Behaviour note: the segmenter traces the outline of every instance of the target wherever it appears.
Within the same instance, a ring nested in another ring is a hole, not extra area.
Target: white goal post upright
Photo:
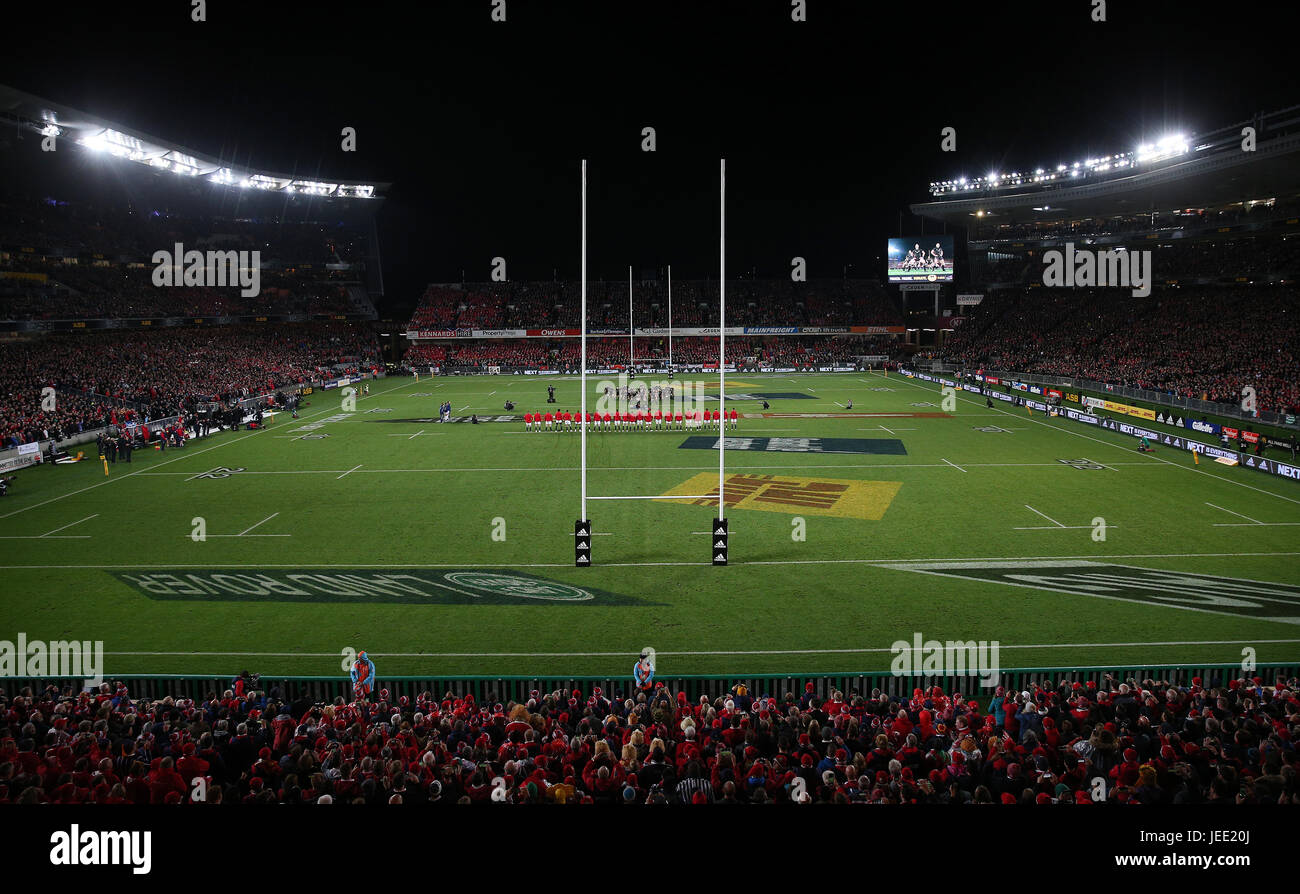
[[[587,443],[587,387],[586,382],[587,370],[586,347],[587,320],[586,295],[587,219],[587,161],[583,159],[581,165],[581,267],[580,280],[581,322],[580,353],[581,417],[580,430],[581,500],[580,519],[584,521],[588,519],[586,507],[587,499],[586,451]]]
[[[720,295],[719,391],[720,419],[725,412],[725,192],[725,158],[720,160]],[[724,480],[725,425],[719,425],[719,471],[718,494],[718,519],[725,519]]]
[[[587,363],[586,352],[587,312],[586,303],[587,254],[587,162],[584,158],[581,162],[581,225],[580,298],[580,409],[579,425],[580,441],[580,514],[574,525],[575,567],[591,567],[591,524],[587,514],[587,432],[588,428],[587,409]]]
[[[632,272],[633,268],[629,264],[628,273],[629,299],[629,366],[632,372],[635,372],[634,335],[633,292]]]
[[[673,374],[672,359],[672,314],[671,291],[672,284],[671,269],[671,265],[667,266],[667,296],[668,318],[668,371],[671,379]]]

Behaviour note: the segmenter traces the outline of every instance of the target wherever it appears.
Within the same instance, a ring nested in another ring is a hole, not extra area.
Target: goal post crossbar
[[[716,500],[719,496],[715,493],[712,494],[696,494],[647,496],[643,495],[619,496],[588,496],[587,500],[668,500],[691,499],[703,499]]]

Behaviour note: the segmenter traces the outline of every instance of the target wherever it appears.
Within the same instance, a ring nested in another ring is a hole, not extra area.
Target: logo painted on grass
[[[1300,624],[1300,585],[1258,581],[1205,574],[1146,568],[1091,560],[993,560],[887,564],[879,567],[1063,593],[1215,613],[1290,624]]]
[[[724,499],[728,507],[795,514],[829,516],[875,520],[881,519],[901,487],[901,482],[866,481],[822,478],[735,474],[726,477]],[[663,495],[671,498],[674,494],[717,494],[717,475],[712,473],[700,473]],[[701,506],[716,506],[716,496],[712,498],[681,499],[666,501]]]
[[[784,452],[788,453],[906,455],[906,450],[901,440],[893,439],[811,438],[727,437],[723,439],[726,451]],[[691,436],[681,443],[678,449],[718,449],[720,439],[709,436]]]
[[[195,476],[190,480],[213,479],[224,479],[241,472],[245,472],[247,468],[239,467],[216,467],[216,468]]]
[[[648,605],[644,600],[587,586],[578,587],[509,570],[444,568],[440,569],[351,569],[345,572],[304,569],[249,572],[206,569],[143,570],[110,572],[120,581],[150,598],[163,600],[406,603],[413,604],[487,604],[491,605],[550,604]]]

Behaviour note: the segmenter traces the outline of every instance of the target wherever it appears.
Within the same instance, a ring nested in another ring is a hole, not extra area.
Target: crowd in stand
[[[437,804],[532,803],[655,805],[811,803],[1059,805],[1300,804],[1298,680],[1259,676],[1222,679],[1045,681],[1024,688],[964,693],[917,687],[910,696],[805,687],[799,691],[750,691],[743,685],[693,700],[660,684],[626,692],[534,691],[523,704],[447,694],[392,698],[382,689],[369,701],[316,704],[303,692],[263,691],[244,675],[230,689],[198,698],[134,699],[125,683],[106,683],[86,694],[61,694],[55,686],[0,698],[0,803],[180,804],[189,801],[195,778],[207,779],[207,804]]]
[[[351,309],[345,285],[338,281],[301,274],[262,272],[257,296],[242,296],[240,286],[210,287],[160,287],[153,283],[153,268],[102,262],[96,265],[68,264],[51,261],[13,261],[0,264],[0,320],[26,320],[222,316],[263,314],[345,313]],[[4,272],[44,275],[44,281],[4,276]]]
[[[368,226],[290,218],[289,214],[246,203],[239,213],[213,214],[214,205],[191,203],[170,184],[145,181],[117,193],[103,183],[75,185],[78,176],[69,172],[59,194],[80,195],[77,199],[54,198],[16,179],[0,184],[0,320],[34,320],[345,312],[351,308],[341,279],[358,280],[369,252]],[[241,297],[239,288],[159,287],[152,283],[154,252],[173,251],[178,242],[188,251],[258,251],[262,267],[259,296]],[[90,194],[105,189],[109,193],[94,198]]]
[[[0,247],[16,249],[57,250],[61,256],[99,255],[111,260],[148,260],[157,249],[170,249],[179,241],[189,250],[260,250],[263,262],[322,265],[331,262],[362,262],[368,252],[367,227],[291,219],[281,215],[252,213],[220,215],[200,212],[197,205],[185,211],[169,183],[154,187],[152,195],[114,196],[110,200],[78,199],[68,200],[17,194],[21,184],[8,183],[0,200]],[[71,184],[65,190],[70,196],[78,191]]]
[[[865,280],[815,280],[799,283],[783,280],[746,279],[727,282],[727,322],[729,326],[804,326],[892,325],[902,323],[902,314],[896,302],[877,282]],[[461,288],[442,285],[429,286],[411,319],[410,330],[579,328],[579,284],[568,282],[467,283]],[[718,283],[683,279],[672,284],[672,328],[717,326],[719,321]],[[588,328],[623,328],[628,326],[627,282],[594,281],[587,283]],[[669,325],[667,280],[633,283],[633,310],[636,326],[665,328]]]
[[[1134,298],[1125,290],[1034,289],[1022,292],[1000,291],[987,296],[939,353],[939,359],[969,367],[1076,378],[1157,391],[1183,398],[1207,399],[1240,406],[1246,385],[1255,389],[1259,410],[1276,412],[1300,407],[1300,319],[1295,288],[1289,286],[1158,289],[1146,298]]]
[[[565,369],[577,368],[581,359],[579,339],[548,340],[538,338],[458,343],[438,342],[412,343],[402,361],[409,366],[435,366],[449,370],[484,369],[490,366]],[[893,348],[893,343],[884,337],[853,336],[752,336],[727,338],[726,355],[729,362],[740,365],[796,367],[800,368],[851,363],[860,355],[887,355]],[[672,355],[673,365],[716,364],[718,357],[718,339],[706,337],[673,338]],[[626,366],[630,358],[627,338],[587,338],[587,368]],[[668,364],[668,338],[664,337],[637,337],[634,348],[638,366]]]
[[[42,439],[64,437],[112,423],[174,415],[180,410],[191,410],[200,402],[237,400],[335,373],[373,368],[379,364],[379,346],[372,330],[340,321],[296,324],[255,324],[196,329],[187,328],[52,335],[31,340],[0,343],[0,448]],[[43,388],[54,387],[54,410],[44,409]]]
[[[1009,223],[991,217],[975,224],[970,235],[970,240],[1041,239],[1077,239],[1112,235],[1157,233],[1163,236],[1194,228],[1213,227],[1278,220],[1294,216],[1300,209],[1300,198],[1280,198],[1271,205],[1259,205],[1249,208],[1239,203],[1219,208],[1184,209],[1107,217]]]
[[[1256,279],[1293,281],[1300,272],[1300,235],[1243,235],[1235,237],[1165,242],[1134,241],[1127,246],[1128,251],[1150,250],[1154,283],[1182,281],[1236,282],[1243,279]],[[972,252],[976,279],[981,282],[998,283],[1023,283],[1042,282],[1044,273],[1043,250],[1011,255],[1000,249],[989,253]],[[1113,250],[1124,243],[1089,246],[1098,250]]]

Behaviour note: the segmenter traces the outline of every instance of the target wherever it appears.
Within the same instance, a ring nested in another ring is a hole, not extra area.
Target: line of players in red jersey
[[[649,411],[636,409],[626,412],[587,412],[586,417],[590,431],[660,431],[700,429],[720,430],[727,426],[734,431],[738,426],[739,415],[737,411],[700,410],[692,413]],[[578,431],[582,414],[568,411],[548,411],[544,413],[524,413],[526,431]]]

